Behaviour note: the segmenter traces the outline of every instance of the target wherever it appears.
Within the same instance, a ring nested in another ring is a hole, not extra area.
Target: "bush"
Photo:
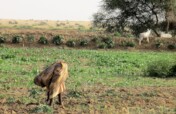
[[[109,48],[113,48],[115,46],[115,42],[111,39],[113,38],[107,37],[109,38],[103,38],[102,40],[107,46],[105,47]]]
[[[170,76],[172,77],[176,77],[176,64],[172,66],[170,70]]]
[[[69,47],[75,47],[76,46],[76,42],[72,40],[70,40],[66,42],[66,45]]]
[[[20,36],[14,36],[12,39],[12,43],[21,43],[22,41],[22,37]]]
[[[55,36],[54,35],[52,42],[53,43],[56,45],[61,45],[63,42],[63,37],[62,37],[59,35]]]
[[[97,37],[95,37],[90,40],[95,43],[96,43],[100,41],[101,40]]]
[[[31,43],[32,42],[34,42],[35,37],[32,35],[28,35],[27,37],[27,41]]]
[[[136,44],[134,42],[130,41],[126,41],[122,43],[123,46],[128,47],[135,47]]]
[[[89,42],[89,41],[85,39],[80,41],[80,46],[87,46]]]
[[[52,113],[53,111],[54,110],[50,107],[46,105],[40,105],[31,110],[31,113]]]
[[[161,48],[163,45],[163,43],[159,42],[155,44],[156,49],[157,48]]]
[[[174,44],[170,44],[170,46],[169,44],[167,48],[171,50],[175,49],[176,47]]]
[[[120,34],[122,33],[117,32],[116,33],[115,31],[114,36],[119,37],[123,36]]]
[[[101,42],[96,46],[99,48],[103,49],[107,48],[107,44],[103,42]]]
[[[38,39],[38,43],[43,44],[48,44],[48,40],[45,38],[47,37],[41,36],[39,40]]]
[[[0,37],[0,44],[3,43],[5,43],[6,40],[7,39],[1,36]]]
[[[170,73],[170,70],[172,66],[172,63],[170,61],[162,60],[157,60],[159,61],[155,61],[153,62],[148,64],[146,72],[146,75],[152,77],[157,77],[164,78],[169,77]]]

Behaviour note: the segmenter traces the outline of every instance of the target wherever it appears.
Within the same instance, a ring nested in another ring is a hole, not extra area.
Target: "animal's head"
[[[60,75],[63,68],[62,62],[60,62],[56,64],[53,72],[53,75],[55,75],[59,76]]]
[[[151,29],[147,29],[148,32],[151,32]]]

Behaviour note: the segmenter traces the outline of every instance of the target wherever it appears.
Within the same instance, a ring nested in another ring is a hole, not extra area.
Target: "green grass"
[[[62,50],[55,48],[0,48],[0,74],[1,78],[0,82],[0,88],[4,87],[2,86],[3,82],[14,82],[13,84],[9,83],[5,85],[9,87],[23,86],[24,84],[28,87],[34,87],[33,79],[43,68],[57,60],[63,60],[67,62],[69,66],[69,85],[72,89],[74,83],[76,87],[86,83],[90,84],[97,83],[101,83],[105,85],[112,86],[176,86],[175,80],[169,79],[168,80],[164,79],[153,78],[143,77],[145,68],[146,68],[148,63],[152,61],[160,59],[164,60],[175,61],[176,59],[176,53],[172,52],[144,52],[112,51],[106,51],[84,50]]]
[[[144,87],[172,87],[176,86],[176,81],[174,78],[166,79],[162,78],[158,78],[144,77],[144,71],[147,67],[148,63],[158,60],[166,60],[170,61],[175,62],[176,58],[176,52],[154,52],[134,51],[132,52],[128,51],[92,50],[81,50],[50,48],[4,48],[0,48],[0,90],[2,90],[0,93],[0,98],[7,100],[7,103],[11,103],[19,101],[23,104],[34,103],[45,104],[44,101],[45,95],[44,92],[46,91],[34,85],[33,80],[35,76],[47,66],[54,62],[58,60],[63,60],[68,63],[69,69],[69,77],[66,83],[66,86],[68,90],[66,97],[67,111],[76,110],[75,113],[82,112],[88,113],[88,109],[93,110],[97,110],[105,113],[110,111],[115,113],[119,107],[119,102],[123,102],[122,100],[129,96],[134,96],[129,92],[123,93],[119,93],[119,90],[115,90],[116,88],[121,87],[129,88]],[[151,91],[145,91],[137,95],[147,101],[148,98],[154,98],[159,94]],[[132,112],[145,112],[145,108],[141,108],[140,104],[138,107],[131,108],[127,109]],[[38,111],[45,110],[39,105],[28,111]],[[173,111],[173,108],[165,109],[168,108],[162,105],[161,106],[164,112],[165,111],[169,110]],[[108,101],[111,105],[110,108],[107,108],[106,104]],[[156,110],[161,107],[155,107],[154,111],[158,112]],[[122,103],[120,109],[126,106]],[[91,102],[89,106],[86,102],[89,102],[90,98]],[[146,110],[150,112],[150,106]],[[136,101],[130,100],[131,104]],[[105,102],[104,98],[109,99]],[[74,103],[73,107],[70,103]],[[129,103],[129,107],[131,106]],[[96,92],[92,91],[95,90]],[[22,93],[18,92],[21,91]]]

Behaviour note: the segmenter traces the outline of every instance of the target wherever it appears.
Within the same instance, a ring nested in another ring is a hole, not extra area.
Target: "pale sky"
[[[92,14],[97,12],[100,7],[101,0],[0,0],[0,19],[32,19],[43,20],[41,19],[50,20],[73,20],[82,21],[91,20],[92,18]]]

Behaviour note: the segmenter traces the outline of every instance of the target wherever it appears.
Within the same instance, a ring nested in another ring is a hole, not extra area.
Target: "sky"
[[[92,15],[97,12],[100,7],[101,0],[0,0],[0,19],[27,19],[46,20],[64,20],[87,21],[92,20]]]

